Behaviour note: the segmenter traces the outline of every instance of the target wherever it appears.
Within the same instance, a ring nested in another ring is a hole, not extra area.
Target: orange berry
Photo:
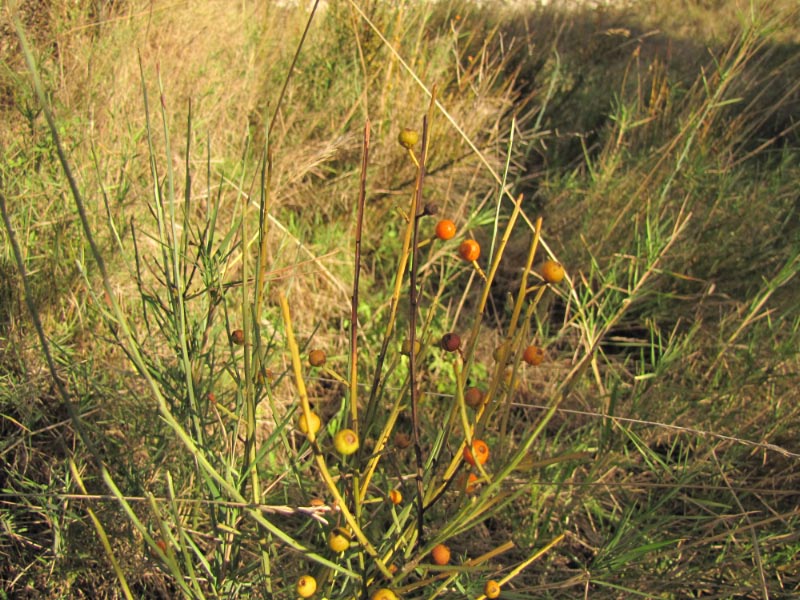
[[[371,600],[399,600],[399,597],[394,592],[387,588],[381,588],[372,594]]]
[[[461,340],[459,335],[451,332],[452,333],[446,333],[441,339],[440,345],[445,351],[450,352],[454,352],[458,350],[461,344]]]
[[[298,595],[303,598],[310,598],[316,591],[317,587],[317,583],[314,577],[310,575],[303,575],[298,579],[296,587]]]
[[[319,349],[315,349],[310,352],[308,356],[308,360],[310,365],[314,367],[319,367],[325,364],[326,360],[326,354],[323,350]]]
[[[536,366],[542,363],[545,356],[544,351],[541,347],[530,345],[525,348],[523,354],[523,360],[530,365]]]
[[[354,453],[358,450],[359,442],[357,434],[351,429],[343,429],[338,431],[334,437],[334,446],[338,453],[346,456]]]
[[[398,490],[394,489],[389,491],[388,495],[391,502],[395,505],[399,505],[403,500],[402,493]]]
[[[451,555],[450,549],[444,544],[438,544],[431,550],[431,557],[434,563],[441,566],[447,565],[449,563]]]
[[[231,332],[231,341],[236,345],[244,345],[245,335],[243,329],[237,329]]]
[[[484,593],[487,598],[494,599],[499,597],[501,589],[499,583],[494,580],[490,580],[486,582],[484,589]]]
[[[558,262],[551,260],[546,260],[541,267],[541,275],[545,282],[551,284],[558,284],[564,279],[565,273],[564,267]]]
[[[464,395],[464,400],[467,405],[474,409],[478,409],[483,402],[483,398],[484,394],[482,390],[476,387],[470,387],[465,390]]]
[[[335,552],[340,553],[348,549],[350,545],[351,536],[346,530],[340,527],[335,527],[328,535],[328,547]]]
[[[298,418],[298,427],[302,433],[309,435],[309,433],[316,435],[321,426],[321,419],[315,412],[309,412],[308,419],[303,411]]]
[[[156,545],[162,553],[166,554],[168,546],[165,540],[161,539],[157,539],[159,540],[156,540]]]
[[[400,132],[398,136],[398,141],[400,145],[407,149],[411,149],[417,144],[419,139],[419,135],[417,131],[407,128],[403,128]]]
[[[456,225],[451,221],[447,219],[443,219],[438,222],[435,229],[436,237],[444,241],[452,239],[456,233]]]
[[[474,467],[477,463],[482,465],[487,462],[489,455],[489,447],[484,441],[476,439],[472,443],[472,447],[464,447],[463,454],[464,460]]]
[[[213,392],[209,392],[207,396],[208,402],[211,404],[216,404],[217,400],[215,395]]]
[[[462,259],[468,262],[476,261],[480,256],[480,246],[476,240],[468,239],[462,242],[459,247],[459,254]]]
[[[475,492],[477,488],[479,479],[475,473],[470,473],[466,481],[465,492],[468,494]]]

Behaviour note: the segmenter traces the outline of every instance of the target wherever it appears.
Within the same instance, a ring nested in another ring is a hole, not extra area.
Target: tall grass
[[[50,15],[7,8],[24,52],[8,55],[2,81],[10,99],[0,188],[5,226],[3,352],[3,581],[10,597],[294,597],[313,575],[321,598],[482,597],[492,579],[507,597],[788,597],[797,592],[797,349],[797,135],[790,116],[797,105],[797,9],[780,5],[706,14],[699,6],[654,33],[660,14],[506,7],[459,2],[392,6],[388,3],[333,2],[323,10],[245,2],[169,7],[113,3],[74,8],[55,3]],[[557,257],[567,268],[563,283],[544,282],[541,263]],[[457,223],[455,239],[436,239],[433,227],[443,217]],[[476,262],[459,259],[459,244],[471,238],[482,246]],[[396,142],[401,127],[417,128],[421,139],[407,149]],[[339,433],[352,428],[359,449],[344,452]],[[448,332],[461,337],[455,352],[442,348]],[[481,442],[490,448],[487,463],[472,460]],[[531,360],[527,347],[543,349],[544,363]]]

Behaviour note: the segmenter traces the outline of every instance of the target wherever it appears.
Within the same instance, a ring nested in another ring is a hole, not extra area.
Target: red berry
[[[464,400],[467,405],[474,409],[479,408],[483,401],[483,391],[476,387],[470,387],[465,390],[464,395]]]
[[[460,336],[458,334],[450,332],[452,333],[446,333],[442,338],[440,344],[443,349],[448,352],[454,352],[458,350],[461,344]]]

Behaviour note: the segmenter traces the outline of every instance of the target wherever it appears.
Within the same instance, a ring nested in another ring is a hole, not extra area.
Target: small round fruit
[[[412,129],[408,128],[403,128],[400,132],[398,136],[398,141],[400,145],[407,149],[411,149],[417,144],[419,140],[419,136],[418,132]]]
[[[558,284],[564,279],[565,273],[564,267],[558,262],[551,260],[546,260],[541,268],[541,275],[545,282],[551,284]]]
[[[213,392],[209,392],[207,396],[208,401],[211,405],[216,404],[217,400],[216,396]]]
[[[394,592],[387,588],[381,588],[372,594],[371,600],[399,600],[399,597]]]
[[[394,443],[397,448],[402,450],[408,448],[411,444],[411,438],[409,434],[405,432],[400,431],[395,434],[394,439]]]
[[[236,345],[244,345],[245,335],[243,329],[237,329],[231,332],[231,341]]]
[[[471,239],[467,239],[462,242],[459,247],[459,254],[462,259],[468,262],[476,261],[480,256],[480,246],[478,242]]]
[[[533,366],[537,366],[543,362],[545,356],[544,351],[541,347],[530,345],[525,348],[523,354],[523,360],[528,364]]]
[[[315,367],[319,367],[324,365],[326,361],[326,354],[323,350],[319,349],[314,349],[309,353],[308,357],[308,361],[311,366]]]
[[[461,340],[459,335],[455,333],[450,332],[445,334],[442,338],[440,344],[443,349],[448,352],[454,352],[458,350],[461,344]]]
[[[351,535],[346,530],[340,527],[336,527],[329,532],[328,539],[328,545],[330,549],[337,553],[345,552],[350,546]]]
[[[493,352],[493,357],[495,361],[500,361],[504,353],[507,353],[508,343],[503,341]]]
[[[394,489],[389,491],[388,495],[391,502],[395,505],[399,505],[403,500],[402,493],[398,490]]]
[[[321,424],[321,419],[315,412],[309,412],[307,419],[304,412],[300,414],[298,421],[298,427],[302,433],[309,435],[309,433],[315,435],[320,430]]]
[[[424,205],[422,213],[422,216],[432,216],[438,214],[439,208],[437,204],[433,202],[429,202]]]
[[[435,232],[437,238],[444,241],[452,239],[456,233],[456,225],[451,221],[447,219],[443,219],[438,222],[436,226]]]
[[[409,339],[404,339],[401,349],[401,353],[407,356],[410,356],[411,348],[411,344]],[[415,339],[414,344],[415,356],[418,355],[421,350],[421,345],[419,341]]]
[[[272,384],[274,380],[274,373],[272,369],[268,368],[264,369],[263,368],[258,371],[257,375],[256,380],[259,385],[263,385],[267,383]]]
[[[357,434],[351,429],[343,429],[338,431],[334,437],[334,447],[341,455],[350,455],[356,452],[359,446],[359,442]]]
[[[444,544],[438,544],[431,550],[431,557],[434,563],[441,566],[447,565],[449,563],[451,555],[450,549]]]
[[[470,387],[465,390],[464,395],[464,400],[466,405],[474,409],[478,409],[483,402],[483,397],[484,395],[482,390],[476,387]]]
[[[471,494],[477,490],[479,480],[478,476],[474,473],[470,473],[466,480],[465,491],[467,494]]]
[[[484,594],[487,598],[494,599],[499,597],[501,589],[499,583],[494,580],[490,580],[486,582],[484,589]]]
[[[303,598],[310,598],[316,591],[317,587],[317,583],[314,577],[310,575],[303,575],[298,579],[296,587],[298,595]]]
[[[463,453],[464,460],[474,467],[476,463],[482,465],[486,463],[489,457],[489,447],[484,441],[477,439],[473,440],[471,448],[467,446],[464,448]]]
[[[156,539],[156,545],[160,551],[164,554],[166,554],[167,553],[168,545],[166,541],[162,539],[158,539],[157,541]]]
[[[513,392],[517,391],[520,388],[521,382],[520,378],[514,376],[515,372],[513,367],[507,367],[504,373],[504,383],[507,388]]]

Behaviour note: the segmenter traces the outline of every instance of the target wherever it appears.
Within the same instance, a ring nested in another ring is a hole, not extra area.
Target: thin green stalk
[[[105,262],[92,232],[84,202],[65,154],[56,123],[41,82],[36,65],[23,29],[16,15],[12,11],[12,18],[36,92],[56,148],[56,152],[69,185],[84,234],[94,260],[101,274],[102,284],[110,303],[116,324],[124,342],[122,346],[138,372],[144,379],[156,403],[160,416],[179,439],[205,476],[215,496],[222,490],[232,500],[249,505],[233,484],[218,473],[205,454],[176,419],[158,385],[150,373],[135,337],[113,291]],[[356,577],[353,572],[309,550],[263,516],[257,508],[249,508],[245,511],[258,524],[294,550],[304,553],[307,558],[347,576]],[[119,491],[109,472],[103,468],[103,479],[143,536],[150,537]],[[80,436],[91,452],[93,447],[85,435]],[[76,430],[83,431],[76,413]],[[48,361],[52,373],[56,373],[51,357]],[[40,338],[47,343],[39,323]],[[62,398],[70,398],[64,388]],[[74,411],[71,405],[67,404],[68,411]],[[88,282],[88,276],[84,271],[84,276]],[[92,451],[97,458],[101,455]]]

